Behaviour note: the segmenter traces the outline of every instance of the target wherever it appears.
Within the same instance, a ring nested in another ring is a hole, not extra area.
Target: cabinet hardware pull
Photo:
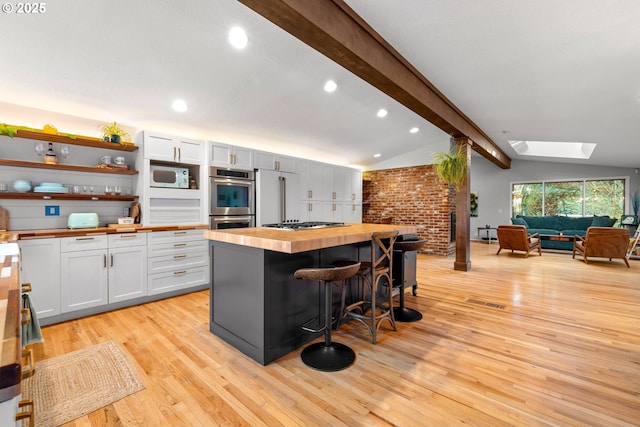
[[[24,282],[26,283],[22,283],[21,288],[21,292],[23,293],[27,293],[31,292],[32,288],[32,284],[28,282]]]
[[[107,267],[106,254],[103,254],[103,268],[106,268]]]
[[[174,235],[180,235],[187,234],[187,232],[185,231],[176,231],[175,230]]]
[[[176,159],[176,148],[174,145],[173,150],[173,156],[175,162]]]
[[[313,197],[313,193],[312,190],[308,190],[308,198],[312,198]]]
[[[121,239],[134,238],[138,237],[134,234],[122,234],[124,235],[120,235]]]
[[[177,271],[172,274],[176,275],[180,275],[185,274],[188,272],[185,270],[181,270],[183,271]]]
[[[187,255],[176,255],[175,254],[174,259],[183,259],[187,257]]]
[[[311,211],[309,212],[313,211],[313,204],[309,203],[308,206],[308,211]]]
[[[33,351],[30,347],[29,349],[22,349],[22,356],[25,360],[22,366],[22,380],[31,377],[35,373],[34,360]]]
[[[31,313],[30,309],[26,308],[22,308],[21,311],[21,325],[26,325],[30,323],[31,319]]]
[[[90,240],[94,240],[94,238],[92,237],[78,237],[77,236],[76,241],[83,241]]]
[[[18,407],[22,409],[28,406],[31,409],[22,411],[15,415],[16,421],[20,421],[24,419],[29,419],[29,427],[34,427],[34,405],[32,400],[28,399],[26,400],[22,400],[18,403]]]
[[[42,199],[46,200],[50,200],[51,198],[51,196],[46,195],[42,197],[44,198]]]
[[[100,199],[99,198],[94,196],[92,197],[91,198],[92,201],[96,201]]]
[[[113,254],[110,254],[110,267],[113,267],[114,263],[114,258]]]
[[[182,148],[178,147],[178,160],[180,163],[181,159],[181,149]]]
[[[186,243],[176,243],[175,242],[174,247],[183,247],[187,245]]]

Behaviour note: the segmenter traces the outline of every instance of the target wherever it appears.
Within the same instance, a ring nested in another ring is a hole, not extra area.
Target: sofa
[[[586,233],[588,227],[592,226],[601,227],[612,227],[618,219],[605,216],[572,217],[556,215],[542,216],[532,216],[519,215],[511,219],[513,225],[525,225],[529,234],[539,233],[541,237],[541,247],[544,249],[552,249],[573,250],[573,237],[576,235],[583,237]]]

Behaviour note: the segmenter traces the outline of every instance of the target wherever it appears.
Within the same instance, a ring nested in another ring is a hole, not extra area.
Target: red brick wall
[[[432,165],[371,171],[363,171],[363,223],[380,223],[390,219],[391,223],[417,225],[419,238],[428,240],[422,252],[444,256],[455,254],[455,243],[450,241],[450,225],[451,212],[455,212],[455,187],[442,183],[437,176]]]

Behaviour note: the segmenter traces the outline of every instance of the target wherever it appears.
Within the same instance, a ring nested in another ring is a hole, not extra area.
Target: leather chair
[[[619,258],[623,259],[626,265],[630,268],[626,255],[630,239],[630,234],[626,228],[601,227],[589,227],[584,237],[574,235],[574,244],[572,254],[574,259],[577,251],[583,258],[585,264],[588,264],[588,257],[594,257],[609,258],[610,262],[614,258]]]
[[[510,249],[512,253],[514,251],[521,251],[525,252],[525,257],[528,257],[529,253],[536,249],[541,256],[541,252],[540,237],[538,233],[529,235],[525,226],[521,225],[500,225],[497,229],[497,235],[499,244],[499,248],[496,255],[500,253],[502,249]]]

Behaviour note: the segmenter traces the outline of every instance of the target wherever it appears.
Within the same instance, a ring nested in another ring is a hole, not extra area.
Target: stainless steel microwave
[[[159,165],[150,165],[150,187],[177,188],[189,188],[189,169],[187,168],[174,167]]]

